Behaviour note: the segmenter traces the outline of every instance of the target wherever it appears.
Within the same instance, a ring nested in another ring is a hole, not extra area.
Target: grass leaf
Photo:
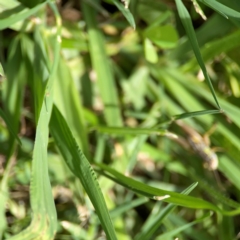
[[[190,16],[187,10],[183,4],[181,0],[175,0],[180,18],[185,29],[188,37],[192,46],[194,52],[198,62],[203,72],[205,78],[208,84],[214,99],[216,104],[219,109],[221,109],[221,108],[218,102],[215,92],[208,74],[203,60],[200,52],[199,47],[192,24]]]
[[[109,240],[110,239],[117,239],[115,233],[103,196],[98,184],[96,176],[91,166],[86,158],[82,152],[77,145],[67,124],[65,120],[57,108],[54,106],[50,123],[50,130],[55,140],[58,147],[64,158],[66,163],[75,176],[79,178],[93,205],[102,224],[102,226]]]

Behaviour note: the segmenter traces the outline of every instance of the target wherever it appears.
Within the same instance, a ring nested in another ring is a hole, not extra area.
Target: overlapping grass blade
[[[233,10],[235,9],[230,8],[219,2],[214,0],[199,0],[199,1],[208,6],[214,10],[228,19],[229,18],[231,18],[237,20],[239,23],[240,19],[240,12]]]
[[[173,116],[172,119],[175,120],[194,117],[205,115],[216,114],[222,113],[222,111],[220,110],[216,110],[212,109],[214,110],[205,110],[192,112],[186,113],[181,114]]]
[[[208,74],[203,60],[200,52],[197,40],[195,34],[194,29],[192,25],[191,18],[187,10],[183,4],[181,0],[175,0],[180,18],[185,29],[188,37],[192,46],[194,52],[197,60],[201,68],[205,78],[208,84],[211,91],[213,97],[218,108],[221,109],[221,108],[218,102],[215,92]]]
[[[120,111],[118,98],[112,70],[110,66],[109,60],[106,54],[105,47],[103,40],[102,34],[98,28],[97,23],[95,10],[89,6],[82,2],[82,6],[84,15],[88,30],[89,44],[89,49],[94,70],[96,71],[98,85],[100,90],[101,97],[104,105],[104,113],[105,119],[108,125],[115,126],[122,126],[122,119]]]
[[[93,205],[94,206],[108,239],[116,239],[116,237],[114,229],[107,209],[106,204],[96,178],[96,176],[91,166],[86,158],[82,152],[79,148],[65,120],[55,105],[53,108],[51,121],[50,122],[50,130],[60,151],[65,159],[66,163],[75,176],[79,178]]]
[[[201,199],[189,196],[186,196],[182,194],[168,191],[155,188],[125,176],[113,169],[103,164],[97,164],[99,173],[100,173],[117,183],[137,193],[153,199],[175,204],[181,206],[197,209],[205,209],[212,210],[216,212],[221,212],[222,214],[231,215],[240,214],[240,208],[232,211],[226,211],[219,208],[215,205],[211,203]]]
[[[110,211],[110,214],[111,218],[115,218],[122,214],[123,214],[128,211],[129,211],[134,208],[139,206],[149,201],[149,199],[144,197],[139,197],[139,198],[126,202],[119,206],[118,206],[114,209]]]
[[[205,215],[193,221],[182,226],[168,232],[166,232],[160,236],[155,239],[157,240],[161,240],[170,239],[172,238],[181,232],[189,228],[195,224],[202,222],[206,220],[213,214],[210,213],[206,213],[208,214],[203,214]]]
[[[10,134],[8,143],[9,145],[6,155],[6,168],[3,176],[1,180],[1,185],[0,192],[1,198],[0,211],[1,221],[0,228],[0,232],[3,233],[5,229],[6,225],[5,212],[6,205],[8,198],[8,185],[7,177],[9,177],[9,173],[12,162],[12,159],[14,159],[15,141],[17,134],[19,130],[19,121],[22,105],[24,80],[25,69],[24,65],[19,66],[19,62],[22,58],[20,42],[20,38],[14,38],[9,47],[8,54],[8,59],[6,67],[6,76],[8,80],[3,81],[1,92],[1,99],[3,103],[4,113],[1,109],[2,116],[12,134]],[[14,71],[11,70],[14,68]]]
[[[124,6],[120,1],[116,0],[112,0],[112,1],[122,13],[125,17],[129,23],[133,28],[134,30],[136,27],[136,26],[133,16],[129,10],[128,7],[128,5],[126,5]],[[127,1],[128,0],[124,1],[127,2]],[[125,4],[127,4],[126,2]]]
[[[10,239],[53,239],[57,229],[57,218],[55,206],[52,194],[50,182],[48,174],[48,155],[47,150],[49,130],[48,131],[48,126],[51,114],[52,104],[52,86],[58,64],[59,55],[60,49],[60,39],[61,23],[58,12],[55,5],[50,2],[50,6],[53,10],[55,14],[57,22],[57,27],[56,42],[54,52],[54,60],[51,71],[49,77],[47,87],[47,91],[43,100],[39,118],[37,122],[37,126],[35,143],[33,152],[32,173],[30,191],[31,207],[33,212],[33,216],[31,224],[28,228]]]
[[[15,131],[13,124],[11,120],[12,119],[7,116],[6,115],[2,109],[0,107],[0,117],[2,117],[2,118],[6,124],[8,129],[10,133],[11,135],[12,133],[13,138],[15,138],[21,146],[21,141],[18,136],[16,132]]]
[[[178,81],[179,83],[176,83],[176,86],[178,86],[181,91],[186,91],[186,89],[189,90],[197,96],[201,96],[202,98],[207,100],[209,103],[214,104],[214,102],[209,94],[209,93],[201,84],[196,81],[195,81],[194,85],[192,79],[188,79],[188,81],[186,81],[186,76],[180,72],[175,70],[176,69],[167,69],[167,71],[163,71],[161,76],[165,76],[169,81],[169,84],[172,84],[173,80],[174,79]],[[240,123],[238,115],[240,108],[237,106],[229,102],[222,98],[219,98],[219,101],[223,107],[225,115],[226,114],[240,129]],[[183,86],[181,87],[179,86],[180,82]],[[190,101],[187,101],[188,105]],[[168,84],[167,81],[166,84]],[[178,97],[177,94],[176,97]],[[192,108],[195,109],[197,108]]]
[[[12,5],[14,6],[8,10],[12,10],[7,12],[9,12],[9,16],[4,16],[4,18],[2,19],[0,19],[0,30],[7,28],[17,22],[23,20],[37,12],[40,9],[47,3],[45,2],[42,3],[30,9],[25,7],[20,3]],[[17,2],[15,1],[14,1],[15,3]],[[5,12],[1,13],[4,14],[4,13]]]
[[[86,129],[86,124],[84,120],[83,113],[83,108],[79,94],[72,77],[69,69],[63,58],[61,58],[60,61],[57,74],[58,80],[54,85],[54,102],[55,104],[63,114],[77,142],[83,151],[88,158],[90,156],[88,143],[88,139]]]
[[[210,60],[219,55],[223,53],[227,53],[227,52],[240,46],[239,37],[240,39],[240,31],[236,31],[220,39],[210,42],[203,47],[201,53],[202,51],[203,60],[204,58],[205,63]],[[182,67],[183,71],[187,72],[190,71],[195,71],[197,68],[197,63],[196,59],[192,59],[188,62]]]
[[[155,214],[151,213],[138,235],[133,239],[135,240],[141,240],[150,239],[158,229],[162,223],[163,219],[169,215],[177,206],[173,204],[169,204],[168,206],[163,209],[160,213]],[[189,187],[182,192],[182,194],[188,195],[197,185],[197,183],[190,185]]]

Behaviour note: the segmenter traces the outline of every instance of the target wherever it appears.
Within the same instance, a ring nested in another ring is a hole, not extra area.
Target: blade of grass
[[[222,113],[222,111],[220,110],[201,110],[203,111],[198,111],[186,113],[181,114],[173,116],[172,119],[173,120],[188,118],[192,118],[193,117],[205,115],[216,114]]]
[[[236,31],[227,36],[217,40],[212,41],[205,45],[202,49],[202,55],[205,62],[210,60],[219,55],[223,53],[227,53],[229,51],[238,47],[239,47],[240,44],[239,40],[240,36],[240,31]],[[184,72],[195,71],[197,68],[197,64],[196,59],[191,59],[190,61],[185,64],[182,68],[182,69]]]
[[[170,239],[172,238],[181,232],[189,228],[195,224],[202,222],[209,218],[212,214],[210,213],[206,213],[208,214],[204,214],[201,218],[199,218],[192,222],[186,224],[182,226],[168,232],[167,232],[156,238],[156,240],[161,240]]]
[[[35,13],[44,6],[45,6],[47,2],[44,2],[40,4],[35,6],[35,7],[30,9],[25,7],[21,4],[20,3],[13,8],[9,12],[9,16],[4,16],[4,19],[0,19],[0,30],[2,30],[9,27],[10,26],[19,21],[21,21],[27,18]]]
[[[149,201],[149,199],[144,197],[139,197],[139,198],[126,202],[121,205],[116,207],[115,209],[110,211],[109,213],[110,213],[111,218],[115,218],[122,214],[123,214],[128,211]]]
[[[28,228],[11,238],[12,239],[37,239],[42,237],[43,235],[45,239],[53,239],[55,234],[57,230],[57,216],[54,201],[52,195],[51,187],[48,172],[48,155],[47,150],[49,130],[48,131],[48,126],[51,114],[52,104],[52,86],[58,64],[60,48],[61,21],[56,7],[53,3],[49,3],[55,15],[57,24],[57,29],[54,53],[54,60],[51,71],[49,77],[47,86],[47,90],[43,101],[37,126],[35,143],[33,153],[32,169],[32,173],[30,191],[31,209],[32,207],[33,215],[32,222]]]
[[[138,128],[120,127],[108,127],[100,126],[96,126],[92,129],[96,130],[101,133],[104,133],[116,135],[129,135],[150,134],[156,134],[162,136],[166,136],[173,133],[171,133],[163,129],[151,128]]]
[[[72,77],[69,69],[64,59],[61,57],[60,61],[57,74],[58,78],[54,85],[54,102],[55,104],[63,114],[71,130],[79,145],[83,151],[87,158],[90,156],[89,150],[87,133],[86,128],[86,124],[83,115],[83,108],[79,94]]]
[[[217,1],[213,0],[199,0],[199,1],[208,6],[214,10],[228,19],[228,18],[232,18],[238,21],[240,21],[240,14],[239,12],[234,10],[234,9],[228,7]]]
[[[200,67],[201,67],[202,71],[210,89],[213,97],[217,105],[218,109],[222,109],[221,108],[218,102],[215,92],[208,74],[203,60],[201,54],[197,40],[196,36],[195,35],[194,29],[192,25],[191,18],[187,10],[183,4],[181,0],[175,0],[177,7],[178,12],[181,20],[186,32],[191,44],[195,55]]]
[[[102,193],[100,189],[97,181],[96,176],[91,166],[86,158],[76,143],[68,126],[65,120],[59,111],[56,106],[54,106],[50,123],[50,129],[51,133],[54,138],[56,143],[68,166],[75,176],[79,178],[92,203],[101,222],[108,239],[117,239],[115,233]]]
[[[147,220],[144,224],[139,233],[134,239],[135,240],[140,240],[151,239],[162,223],[163,219],[169,215],[177,206],[172,204],[170,204],[164,208],[161,212],[154,215],[153,214],[153,213],[149,216]],[[182,192],[182,194],[187,195],[198,185],[196,183],[191,185]]]
[[[101,174],[102,174],[108,178],[121,185],[137,193],[153,199],[175,204],[180,206],[197,209],[205,209],[212,210],[216,212],[219,212],[225,215],[236,215],[240,213],[240,208],[232,211],[226,211],[219,208],[215,205],[211,203],[201,199],[189,196],[186,196],[181,194],[160,189],[152,187],[140,182],[128,177],[127,177],[113,169],[103,164],[95,164],[99,167],[96,170]]]
[[[115,0],[111,0],[117,7],[122,13],[125,17],[129,23],[133,28],[134,30],[136,27],[135,22],[133,16],[128,8],[128,5],[125,5],[125,6],[121,3],[120,2],[120,1]]]
[[[13,124],[11,120],[12,119],[8,117],[0,107],[0,115],[4,121],[7,126],[8,130],[13,137],[14,138],[17,140],[20,145],[21,145],[21,141],[16,132],[14,128]]]
[[[83,14],[87,24],[89,40],[89,48],[93,67],[96,72],[97,76],[97,81],[100,91],[104,106],[104,114],[107,124],[113,126],[122,126],[122,119],[121,114],[119,109],[119,105],[116,88],[112,71],[111,70],[109,59],[107,57],[103,40],[102,34],[98,28],[97,23],[95,10],[87,5],[82,1]]]

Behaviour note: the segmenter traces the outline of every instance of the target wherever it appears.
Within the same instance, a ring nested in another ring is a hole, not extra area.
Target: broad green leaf
[[[203,60],[200,52],[198,44],[192,24],[190,16],[187,10],[183,4],[181,0],[175,0],[180,18],[184,27],[191,44],[196,57],[200,67],[201,67],[202,71],[211,91],[213,97],[218,108],[221,109],[221,108],[218,102],[215,92],[208,74]]]
[[[96,176],[92,168],[87,159],[79,148],[65,120],[55,105],[53,108],[51,121],[50,122],[50,130],[60,151],[64,158],[66,163],[75,176],[79,178],[92,203],[101,222],[103,228],[106,234],[108,239],[116,239],[116,235],[108,212],[104,198],[98,184]]]
[[[157,26],[146,29],[143,34],[144,37],[149,39],[150,40],[155,44],[161,48],[165,49],[166,48],[172,48],[176,46],[178,38],[178,35],[175,29],[172,25],[165,25],[163,26]]]
[[[145,38],[144,41],[144,51],[146,60],[150,62],[151,63],[157,63],[158,59],[157,51],[156,50],[151,41],[147,38]]]

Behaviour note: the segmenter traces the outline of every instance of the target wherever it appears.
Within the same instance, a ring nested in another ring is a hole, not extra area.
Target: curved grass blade
[[[11,10],[10,16],[5,16],[5,18],[4,19],[0,19],[0,30],[2,30],[10,26],[19,21],[23,20],[37,12],[40,9],[45,5],[46,5],[46,2],[44,2],[40,4],[35,6],[35,7],[30,9],[25,7],[21,4],[15,5],[17,6],[12,9]]]
[[[222,109],[221,108],[218,102],[215,92],[208,74],[203,60],[200,52],[199,47],[197,40],[191,20],[190,16],[187,10],[183,4],[181,0],[175,0],[177,7],[178,12],[183,25],[186,31],[188,37],[193,49],[195,55],[200,67],[201,67],[202,71],[210,89],[218,109]]]
[[[215,205],[211,203],[201,199],[194,197],[188,196],[178,193],[168,191],[149,186],[145,184],[128,177],[127,177],[113,169],[103,164],[95,164],[99,167],[97,169],[99,173],[103,175],[117,183],[137,193],[145,196],[155,200],[159,200],[170,203],[189,208],[200,209],[205,209],[212,210],[216,212],[219,212],[225,215],[235,215],[240,214],[240,208],[232,211],[226,211],[219,208]]]
[[[127,5],[124,6],[121,2],[120,4],[120,1],[116,0],[112,0],[112,1],[122,13],[125,17],[129,23],[133,28],[134,30],[136,27],[136,26],[133,16],[129,10]]]
[[[95,173],[92,168],[87,159],[79,148],[65,120],[59,111],[56,106],[54,106],[50,123],[50,129],[51,133],[54,138],[56,143],[68,166],[75,176],[79,178],[92,203],[101,222],[108,239],[117,239],[115,233],[108,211],[106,205],[104,198],[98,184]]]

